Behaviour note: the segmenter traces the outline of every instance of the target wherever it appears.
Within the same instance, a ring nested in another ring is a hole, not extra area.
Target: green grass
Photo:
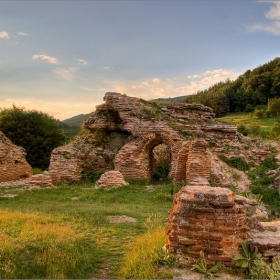
[[[117,277],[125,255],[131,244],[136,239],[147,232],[149,228],[147,221],[153,220],[156,224],[166,226],[169,211],[173,205],[172,198],[170,194],[173,184],[159,185],[154,192],[148,192],[144,184],[135,182],[127,186],[110,190],[94,189],[92,183],[82,183],[71,185],[57,185],[57,188],[26,191],[14,187],[10,188],[0,189],[0,195],[8,194],[19,194],[13,199],[1,199],[0,214],[0,236],[7,236],[8,248],[3,255],[10,256],[0,262],[0,278],[80,278],[101,277],[106,270],[105,278],[113,278]],[[127,222],[116,224],[109,223],[108,216],[115,216],[127,215],[138,220],[134,223]],[[52,229],[53,234],[61,232],[62,236],[54,236],[49,238],[50,242],[44,247],[47,251],[41,250],[42,244],[40,237],[47,234],[47,229]],[[1,225],[1,221],[9,216],[16,222]],[[77,260],[69,259],[64,253],[70,256],[74,251]],[[58,274],[57,266],[65,267],[65,271]],[[56,262],[48,257],[48,251],[49,256],[56,255]],[[27,224],[29,219],[34,220],[34,225]],[[28,235],[26,228],[35,233]],[[52,240],[58,240],[51,248]],[[30,254],[30,246],[36,251]],[[78,197],[80,200],[71,200],[72,197]],[[69,240],[73,241],[73,248],[69,244]],[[25,256],[20,260],[14,256]],[[181,187],[176,186],[174,194]],[[33,267],[30,263],[34,263]]]
[[[237,126],[238,126],[238,130],[241,132],[245,132],[244,134],[266,140],[276,140],[279,138],[275,139],[270,139],[270,132],[272,127],[275,123],[279,122],[279,118],[272,118],[274,117],[266,118],[259,118],[252,117],[252,113],[238,112],[236,113],[231,113],[226,116],[217,119],[220,121],[229,124],[233,124]]]

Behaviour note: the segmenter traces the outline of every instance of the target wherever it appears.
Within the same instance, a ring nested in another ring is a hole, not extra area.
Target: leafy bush
[[[239,170],[244,171],[245,171],[249,170],[252,165],[251,163],[247,163],[244,159],[240,157],[236,157],[228,158],[226,156],[222,155],[220,155],[220,158],[230,166]]]
[[[248,129],[244,123],[239,123],[237,127],[238,132],[244,134],[242,135],[247,136],[249,132]]]
[[[167,181],[169,172],[170,164],[170,163],[164,161],[160,161],[153,171],[152,181],[153,180],[157,181],[160,180]]]
[[[276,140],[280,139],[280,123],[275,123],[272,127],[270,132],[270,136],[271,138]]]
[[[278,168],[278,163],[277,165],[276,158],[273,156],[268,156],[270,157],[266,157],[265,159],[261,164],[261,166],[263,166],[267,169],[274,169]]]
[[[95,171],[91,170],[86,172],[85,172],[82,177],[83,181],[91,183],[96,183],[104,172],[105,171]]]
[[[255,109],[254,112],[253,116],[259,119],[262,118],[266,118],[267,116],[267,114],[266,109]]]
[[[8,109],[0,109],[0,130],[15,144],[24,148],[27,153],[26,159],[33,168],[38,167],[45,170],[49,165],[50,156],[53,149],[65,143],[66,138],[62,130],[59,126],[59,122],[52,117],[45,113],[36,111],[37,110],[28,111],[23,108],[17,107],[14,104],[13,107]]]

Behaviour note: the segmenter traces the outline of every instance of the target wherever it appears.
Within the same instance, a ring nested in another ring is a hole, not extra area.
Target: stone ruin
[[[39,186],[52,187],[52,182],[62,182],[73,183],[81,180],[84,172],[91,171],[106,171],[95,185],[96,188],[126,185],[124,178],[133,179],[150,179],[157,164],[162,161],[170,162],[169,176],[175,184],[185,182],[186,186],[175,195],[174,206],[169,213],[168,238],[167,248],[172,252],[176,253],[180,262],[192,263],[203,257],[210,263],[221,260],[228,266],[233,266],[232,257],[239,253],[239,248],[243,240],[248,239],[252,246],[257,246],[264,257],[271,258],[280,251],[280,222],[266,223],[267,213],[256,202],[234,194],[228,187],[235,185],[241,190],[245,191],[249,182],[244,173],[230,167],[220,159],[219,155],[226,153],[228,158],[238,156],[249,162],[261,163],[266,157],[272,154],[269,147],[265,146],[262,142],[250,139],[237,132],[237,126],[218,123],[214,118],[213,110],[206,106],[195,104],[175,103],[160,107],[155,103],[116,93],[108,92],[104,98],[105,103],[96,107],[96,111],[86,120],[80,133],[70,144],[53,150],[48,171],[43,174],[32,176],[32,169],[25,160],[25,151],[21,148],[15,146],[0,132],[0,182],[26,178],[24,185],[28,190]],[[275,182],[275,188],[279,188],[279,177]]]
[[[267,216],[266,210],[257,208],[256,202],[234,194],[231,190],[225,187],[237,186],[239,190],[245,191],[249,183],[246,174],[230,167],[220,159],[219,155],[226,153],[228,158],[239,156],[249,162],[261,163],[267,156],[272,155],[270,148],[259,141],[248,138],[237,132],[237,126],[221,124],[215,120],[212,109],[203,105],[179,103],[175,103],[160,107],[154,103],[116,93],[108,92],[104,98],[105,103],[96,107],[96,111],[86,121],[81,132],[70,144],[55,149],[52,154],[48,173],[54,182],[75,182],[81,180],[83,173],[90,170],[107,171],[100,179],[96,186],[106,187],[125,183],[123,178],[134,179],[150,179],[157,164],[162,160],[170,162],[169,177],[176,183],[186,182],[186,187],[182,188],[176,196],[174,201],[175,205],[169,214],[168,237],[167,249],[177,254],[179,260],[183,260],[192,263],[203,256],[209,264],[219,260],[229,266],[233,266],[232,257],[238,254],[242,241],[248,239],[254,245],[258,244],[264,255],[269,256],[274,254],[280,244],[270,244],[266,241],[264,245],[260,241],[267,232],[263,223]]]
[[[104,188],[106,189],[113,186],[115,187],[124,186],[130,184],[125,181],[123,176],[119,171],[115,170],[110,170],[112,171],[108,171],[101,175],[100,179],[96,182],[95,187],[96,189],[100,188]]]
[[[32,168],[27,162],[25,158],[26,154],[25,150],[21,147],[15,145],[0,131],[0,183],[2,182],[13,181],[27,178],[31,176],[33,172]]]
[[[249,161],[261,162],[265,157],[271,153],[266,147],[258,147],[257,152],[251,152],[256,145],[238,132],[236,126],[216,123],[212,108],[197,104],[175,103],[160,107],[154,103],[117,93],[107,92],[104,98],[105,103],[96,107],[96,111],[86,121],[81,132],[70,144],[53,150],[48,171],[54,182],[66,182],[70,183],[80,181],[83,173],[90,170],[101,171],[118,170],[123,174],[124,178],[149,180],[157,163],[157,147],[165,145],[170,163],[169,177],[176,183],[187,182],[198,176],[207,178],[213,185],[228,187],[234,184],[240,187],[245,187],[249,184],[243,179],[241,183],[234,176],[236,172],[216,156],[222,153],[225,148],[230,145],[229,155],[234,154],[240,155]]]

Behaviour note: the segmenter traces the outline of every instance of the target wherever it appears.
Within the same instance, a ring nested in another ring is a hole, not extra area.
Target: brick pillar
[[[168,237],[167,248],[179,257],[183,257],[190,264],[198,260],[203,256],[209,264],[213,264],[217,261],[222,261],[226,265],[233,266],[232,258],[239,253],[239,247],[243,241],[247,236],[246,229],[247,227],[246,206],[235,201],[235,195],[230,189],[218,187],[212,188],[204,178],[191,183],[179,191],[174,200],[175,206],[169,211]]]

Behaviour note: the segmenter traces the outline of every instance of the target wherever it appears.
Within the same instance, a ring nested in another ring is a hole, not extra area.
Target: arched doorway
[[[150,157],[151,165],[151,177],[152,181],[157,182],[161,182],[167,180],[169,174],[171,161],[172,156],[171,155],[171,151],[169,146],[163,143],[156,145],[151,151],[151,159]]]

